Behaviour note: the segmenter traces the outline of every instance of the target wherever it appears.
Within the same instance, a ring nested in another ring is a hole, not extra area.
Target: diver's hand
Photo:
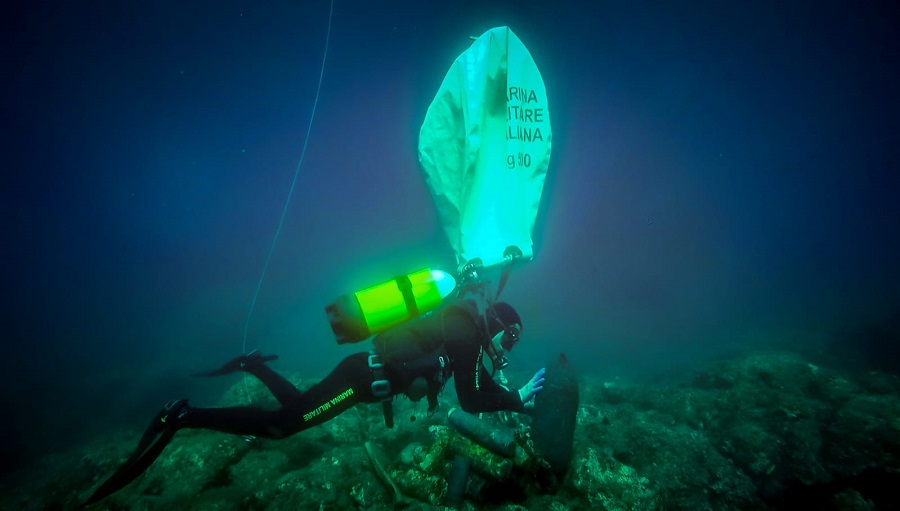
[[[528,404],[532,402],[537,393],[542,390],[544,382],[545,368],[541,368],[528,383],[518,390],[518,392],[523,404]]]

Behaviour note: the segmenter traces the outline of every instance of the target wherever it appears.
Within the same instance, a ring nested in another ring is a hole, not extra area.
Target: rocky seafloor
[[[495,413],[483,418],[514,432],[520,455],[513,460],[490,452],[462,437],[447,423],[446,414],[456,399],[449,390],[441,399],[441,411],[428,418],[423,405],[400,399],[395,404],[396,427],[385,429],[380,406],[360,405],[330,422],[280,441],[254,440],[214,432],[182,430],[149,470],[128,487],[89,508],[100,510],[323,510],[442,509],[448,486],[447,479],[454,456],[463,452],[472,459],[472,472],[462,509],[533,510],[731,510],[780,509],[889,510],[900,508],[900,377],[882,372],[852,372],[816,365],[794,353],[770,351],[713,362],[676,380],[642,384],[580,376],[580,400],[571,466],[562,480],[547,480],[545,465],[529,439],[530,417]],[[120,431],[38,460],[21,471],[17,480],[0,486],[0,510],[75,509],[132,452],[141,431]],[[245,402],[243,381],[225,393],[219,405]],[[248,378],[253,399],[269,399],[263,387]],[[398,496],[379,473],[378,464],[400,492]],[[294,379],[301,388],[310,382]]]

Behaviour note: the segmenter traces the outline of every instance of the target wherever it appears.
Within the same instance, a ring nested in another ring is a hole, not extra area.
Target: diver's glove
[[[537,393],[543,389],[545,370],[545,368],[541,368],[528,383],[518,390],[519,395],[526,408],[530,408],[534,406],[533,400]]]

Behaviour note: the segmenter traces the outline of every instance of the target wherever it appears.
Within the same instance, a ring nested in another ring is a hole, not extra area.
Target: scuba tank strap
[[[387,428],[393,428],[394,424],[393,415],[391,385],[387,379],[381,355],[377,351],[373,350],[369,352],[368,361],[368,366],[373,376],[373,381],[371,385],[371,392],[375,398],[381,400],[383,411],[385,424]]]

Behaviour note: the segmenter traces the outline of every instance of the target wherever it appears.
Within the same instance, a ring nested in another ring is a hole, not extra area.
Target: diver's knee
[[[301,414],[293,407],[283,407],[278,415],[277,419],[270,424],[266,429],[269,437],[278,440],[286,438],[295,434],[305,429]]]

